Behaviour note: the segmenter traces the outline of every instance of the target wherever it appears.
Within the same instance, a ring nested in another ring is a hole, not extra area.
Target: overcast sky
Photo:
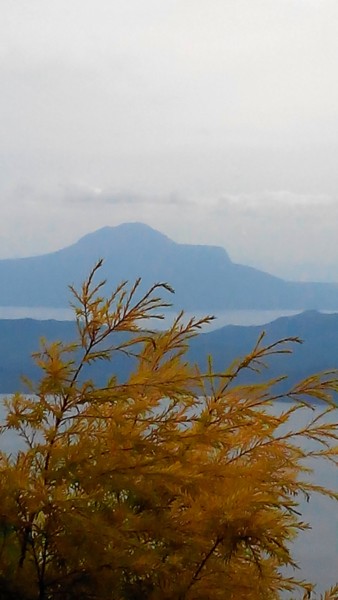
[[[141,0],[1,0],[0,37],[0,167],[0,257],[25,256],[57,249],[102,226],[137,220],[146,222],[180,242],[223,244],[234,261],[250,264],[286,277],[338,280],[338,0]]]

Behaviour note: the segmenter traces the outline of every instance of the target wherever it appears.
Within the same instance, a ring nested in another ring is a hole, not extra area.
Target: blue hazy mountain
[[[291,383],[318,371],[338,368],[338,314],[322,314],[316,311],[308,311],[291,317],[283,317],[263,326],[228,326],[209,332],[203,333],[191,340],[188,356],[191,361],[200,365],[202,369],[206,368],[208,354],[213,356],[214,369],[219,372],[225,371],[235,358],[245,356],[254,346],[262,330],[266,331],[265,343],[274,342],[282,338],[298,336],[304,340],[303,344],[292,344],[292,356],[283,354],[270,357],[269,370],[262,373],[265,379],[274,377],[287,373]],[[44,337],[49,341],[62,340],[66,342],[76,338],[76,323],[69,321],[40,321],[29,319],[19,320],[0,320],[0,393],[9,393],[20,389],[26,390],[20,379],[23,374],[37,381],[41,374],[30,355],[38,349],[40,337]],[[89,374],[99,384],[104,385],[110,375],[117,374],[119,381],[124,381],[134,364],[123,355],[115,354],[112,362],[100,361],[94,364]],[[247,378],[252,382],[260,379],[251,371],[247,371]],[[122,342],[119,333],[116,342]]]
[[[148,226],[138,223],[130,223],[112,227],[106,227],[82,237],[77,243],[52,253],[26,258],[0,260],[0,306],[34,306],[67,307],[71,297],[68,288],[69,283],[79,286],[98,259],[104,258],[104,265],[101,271],[102,278],[107,278],[110,288],[127,278],[131,283],[138,277],[142,277],[144,289],[157,281],[166,281],[175,288],[175,295],[170,299],[178,309],[209,311],[227,309],[338,309],[338,283],[304,283],[288,282],[274,276],[250,267],[233,263],[224,248],[214,246],[179,244]]]

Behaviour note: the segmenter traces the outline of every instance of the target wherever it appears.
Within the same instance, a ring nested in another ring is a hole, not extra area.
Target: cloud
[[[133,194],[129,192],[113,191],[104,190],[102,187],[95,187],[83,184],[79,184],[77,185],[63,186],[63,200],[65,204],[93,205],[97,206],[106,204],[117,205],[143,204],[148,202],[147,198],[139,194]]]
[[[239,211],[245,212],[247,208],[253,208],[258,210],[274,209],[272,210],[296,209],[300,208],[305,209],[317,207],[321,209],[326,207],[335,205],[335,199],[331,196],[327,194],[307,194],[297,193],[286,190],[272,191],[257,193],[250,193],[228,194],[220,197],[218,201],[219,207],[226,206],[230,206]]]
[[[242,219],[243,221],[258,220],[265,222],[267,227],[273,227],[274,219],[276,223],[280,227],[281,221],[289,222],[293,219],[297,219],[299,222],[311,224],[317,228],[321,222],[324,229],[327,225],[329,220],[338,216],[338,199],[328,194],[304,194],[283,190],[258,193],[226,194],[218,198],[217,202],[214,206],[215,213],[221,215],[226,215]]]
[[[98,227],[134,220],[144,221],[180,242],[223,244],[235,260],[274,270],[307,258],[326,263],[338,262],[338,251],[336,239],[338,174],[338,86],[336,74],[338,0],[296,2],[263,0],[215,0],[209,4],[204,0],[190,0],[102,2],[73,0],[17,2],[3,0],[0,27],[0,76],[3,82],[0,103],[0,160],[2,167],[0,186],[0,256],[23,255],[57,249]]]
[[[233,261],[254,266],[284,277],[301,277],[309,279],[338,279],[338,255],[336,227],[338,216],[338,201],[332,196],[321,194],[299,194],[289,191],[278,190],[261,193],[224,194],[220,197],[208,195],[185,196],[177,193],[157,195],[114,190],[84,183],[71,183],[52,186],[43,185],[22,184],[1,190],[2,216],[0,223],[0,258],[41,254],[67,246],[89,232],[107,225],[114,226],[124,222],[137,221],[145,222],[178,242],[185,243],[218,245],[225,247]]]
[[[140,193],[128,191],[105,189],[82,183],[64,185],[61,187],[62,191],[61,196],[65,204],[94,205],[95,207],[106,205],[124,206],[133,205],[141,207],[150,205],[157,206],[161,205],[176,206],[188,206],[194,204],[187,198],[174,192],[167,194],[162,194]],[[32,192],[31,188],[28,189]]]
[[[107,225],[113,226],[130,221],[142,221],[164,232],[168,228],[168,234],[175,238],[175,230],[179,221],[183,226],[193,207],[189,199],[175,193],[153,195],[128,191],[106,189],[84,183],[41,184],[27,183],[23,180],[20,184],[10,186],[0,185],[0,202],[2,218],[0,222],[0,258],[24,256],[43,253],[59,249],[74,242],[86,233]],[[180,222],[178,216],[186,215]]]

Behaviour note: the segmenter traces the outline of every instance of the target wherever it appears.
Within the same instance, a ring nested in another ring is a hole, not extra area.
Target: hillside
[[[114,227],[105,227],[80,239],[77,243],[52,253],[26,258],[0,260],[1,306],[34,306],[67,307],[71,298],[67,284],[80,285],[97,260],[102,257],[105,261],[101,276],[107,278],[110,288],[126,278],[132,282],[141,275],[145,288],[157,281],[167,281],[175,288],[174,304],[177,309],[209,311],[227,309],[317,309],[338,310],[338,284],[288,282],[253,268],[233,263],[224,248],[213,246],[178,244],[148,226],[138,223],[130,223]]]
[[[201,365],[205,364],[209,353],[213,358],[213,364],[216,371],[223,371],[235,358],[246,355],[253,347],[262,331],[266,332],[263,343],[267,345],[280,339],[291,337],[299,337],[303,343],[288,345],[293,355],[287,354],[271,356],[268,365],[268,371],[264,370],[261,378],[276,377],[282,374],[287,374],[290,381],[294,382],[320,371],[338,368],[338,314],[323,314],[317,311],[306,311],[300,314],[289,317],[282,317],[265,325],[244,327],[230,325],[199,336],[191,341],[189,359]],[[249,370],[244,379],[251,382],[256,376]]]
[[[269,363],[269,371],[263,373],[263,377],[274,377],[288,372],[291,382],[321,370],[338,368],[338,314],[321,314],[315,311],[309,311],[292,317],[283,317],[264,326],[227,326],[211,332],[202,334],[192,340],[188,355],[190,360],[205,368],[208,354],[212,355],[215,371],[224,371],[236,357],[243,356],[251,350],[262,330],[266,330],[266,343],[290,336],[300,336],[305,342],[301,345],[292,345],[293,355],[280,355],[272,357]],[[50,341],[58,340],[71,341],[76,333],[75,322],[59,321],[37,321],[30,319],[20,320],[0,320],[0,393],[8,393],[26,389],[19,378],[24,374],[37,381],[39,377],[39,371],[32,361],[31,354],[38,349],[40,337],[44,337]],[[130,362],[122,355],[115,355],[113,363],[100,362],[96,364],[92,373],[95,380],[103,384],[110,374],[117,374],[120,381],[124,380],[130,369]],[[256,377],[250,370],[247,374],[251,382]]]

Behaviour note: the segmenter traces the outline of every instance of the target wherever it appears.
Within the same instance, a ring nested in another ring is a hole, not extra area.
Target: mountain
[[[126,278],[132,283],[141,275],[144,289],[155,282],[166,281],[175,288],[174,304],[177,309],[209,311],[227,309],[322,309],[333,310],[338,309],[338,283],[303,283],[289,282],[253,268],[233,263],[224,248],[214,246],[179,244],[146,225],[138,223],[128,223],[114,227],[105,227],[82,238],[75,244],[52,253],[26,258],[0,260],[0,279],[1,285],[0,306],[37,306],[66,307],[71,297],[67,284],[80,285],[97,260],[102,257],[105,261],[101,273],[101,278],[107,278],[110,289]]]
[[[264,340],[266,344],[288,337],[298,336],[304,340],[303,344],[291,344],[293,355],[281,354],[270,357],[269,370],[265,370],[260,377],[249,371],[245,372],[242,381],[259,381],[261,377],[272,378],[287,373],[290,383],[319,371],[338,368],[338,314],[322,314],[316,311],[307,311],[292,317],[283,317],[264,326],[228,326],[207,333],[203,333],[191,340],[188,354],[189,360],[200,365],[202,369],[206,368],[208,354],[213,356],[214,369],[219,372],[227,369],[234,359],[246,355],[254,346],[263,329],[266,333]],[[61,340],[70,342],[76,335],[76,327],[74,322],[64,321],[37,321],[30,319],[20,320],[0,320],[0,393],[8,393],[26,389],[19,378],[24,374],[36,382],[41,374],[30,355],[39,348],[39,338],[44,337],[49,341]],[[132,365],[125,356],[116,354],[112,363],[101,361],[94,365],[91,375],[97,383],[103,384],[111,374],[117,374],[120,382],[126,378]]]
[[[312,374],[320,371],[338,369],[338,313],[324,314],[314,310],[310,310],[291,317],[282,317],[262,326],[227,326],[207,333],[203,333],[196,338],[192,339],[190,344],[189,359],[201,366],[206,365],[208,355],[213,356],[213,364],[215,371],[222,372],[236,357],[243,357],[252,350],[263,330],[264,334],[263,345],[267,345],[281,339],[297,337],[303,340],[301,344],[293,343],[286,346],[292,354],[279,354],[270,356],[268,362],[268,370],[263,370],[256,380],[276,377],[287,373],[289,382],[295,382]],[[247,371],[244,375],[244,381],[251,381],[256,377],[252,371]]]

